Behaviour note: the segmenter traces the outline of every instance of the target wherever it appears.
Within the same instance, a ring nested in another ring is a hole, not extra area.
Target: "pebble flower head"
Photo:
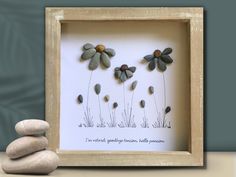
[[[96,46],[92,45],[94,44],[86,43],[83,47],[84,51],[81,56],[82,61],[83,60],[86,60],[91,59],[89,63],[88,69],[89,68],[91,70],[95,70],[99,65],[100,62],[105,68],[109,68],[111,64],[110,63],[110,58],[114,56],[115,56],[115,50],[110,48],[106,48],[104,45],[100,44]]]
[[[132,77],[134,72],[136,71],[136,67],[132,66],[133,67],[128,67],[128,65],[124,64],[122,65],[120,66],[122,67],[116,67],[115,70],[115,78],[121,81],[122,82],[124,82],[128,79]]]
[[[162,51],[162,52],[159,50],[158,49],[153,52],[154,53],[150,55],[146,55],[144,58],[148,63],[149,61],[148,67],[151,71],[155,69],[156,67],[157,66],[160,71],[164,72],[167,68],[166,64],[171,64],[173,61],[173,59],[168,55],[172,53],[172,48],[167,48]]]

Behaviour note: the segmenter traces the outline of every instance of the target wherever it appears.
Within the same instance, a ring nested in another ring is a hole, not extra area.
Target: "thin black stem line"
[[[163,72],[163,80],[164,94],[164,108],[166,108],[166,87],[165,76]]]
[[[166,85],[164,71],[163,74],[163,87],[164,91],[163,89],[164,95],[164,106],[163,110],[164,108],[163,113],[163,128],[165,125],[165,120],[166,122],[165,118],[166,114],[165,115],[166,103]]]
[[[88,85],[87,94],[87,107],[88,109],[89,101],[89,94],[90,92],[89,91],[92,77],[93,71],[91,71],[91,72]]]
[[[153,94],[154,102],[157,116],[158,118],[158,111],[156,99],[154,93]]]
[[[126,107],[126,103],[125,92],[125,85],[123,81],[123,93],[124,105],[124,110],[126,110],[125,105]]]
[[[102,116],[101,111],[101,107],[99,95],[98,96],[99,109],[99,113],[101,122],[102,124],[101,116],[102,118],[101,114]]]

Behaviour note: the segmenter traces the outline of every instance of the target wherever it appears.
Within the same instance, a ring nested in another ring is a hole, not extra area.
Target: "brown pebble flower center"
[[[154,53],[155,58],[156,57],[160,57],[161,55],[161,51],[159,50],[155,50]]]
[[[124,64],[120,67],[121,72],[122,71],[124,71],[128,69],[128,65]]]
[[[95,47],[96,51],[101,53],[105,50],[105,46],[100,44]]]

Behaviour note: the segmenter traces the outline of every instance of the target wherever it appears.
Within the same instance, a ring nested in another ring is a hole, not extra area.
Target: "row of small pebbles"
[[[59,160],[58,156],[53,152],[45,149],[48,147],[48,142],[47,138],[42,135],[49,129],[49,125],[46,121],[35,119],[30,119],[28,120],[24,120],[17,123],[15,127],[16,132],[23,137],[18,138],[9,144],[6,150],[6,153],[8,157],[2,164],[2,168],[4,172],[8,173],[17,174],[48,174],[55,170],[58,166]]]

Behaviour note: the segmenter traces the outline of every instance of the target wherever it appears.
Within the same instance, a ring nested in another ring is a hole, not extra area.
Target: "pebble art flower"
[[[115,70],[115,78],[118,79],[122,82],[124,82],[128,79],[132,77],[133,77],[133,73],[136,71],[136,67],[132,66],[133,67],[128,67],[128,65],[124,64],[122,65],[120,66],[122,67],[116,67]]]
[[[159,50],[158,49],[153,52],[154,53],[150,55],[146,55],[144,58],[148,63],[149,61],[148,67],[151,71],[155,69],[156,67],[157,66],[160,71],[164,72],[167,68],[166,64],[171,64],[173,61],[173,59],[168,55],[172,53],[172,48],[167,48],[162,51],[162,52]]]
[[[110,48],[106,48],[104,45],[100,44],[96,46],[92,45],[94,44],[86,43],[83,47],[84,51],[81,56],[82,61],[83,60],[86,60],[91,59],[89,63],[88,69],[89,68],[91,70],[95,70],[99,65],[100,62],[105,68],[109,68],[111,64],[110,63],[110,58],[116,55],[115,50]]]

